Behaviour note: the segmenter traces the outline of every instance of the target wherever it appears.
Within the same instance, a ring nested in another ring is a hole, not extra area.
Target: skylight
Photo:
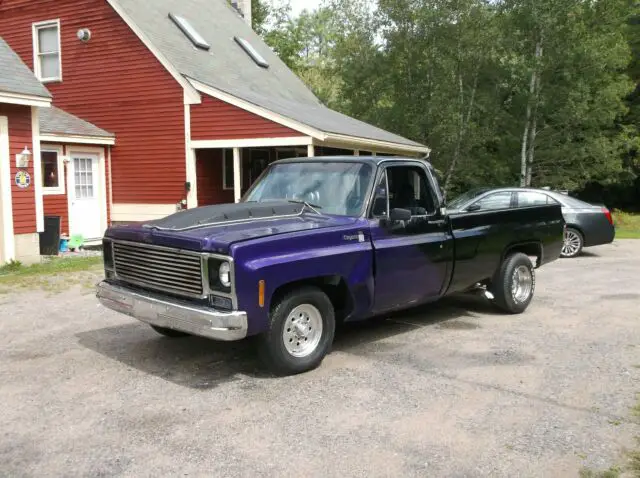
[[[248,41],[242,38],[238,37],[234,37],[235,40],[245,51],[259,66],[265,68],[269,68],[269,64],[254,48]]]
[[[208,50],[210,49],[210,45],[206,41],[193,27],[187,20],[179,16],[169,12],[169,17],[180,29],[191,41],[196,47],[201,49]]]

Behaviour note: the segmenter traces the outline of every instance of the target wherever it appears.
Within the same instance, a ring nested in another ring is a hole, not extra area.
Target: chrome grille
[[[131,243],[113,242],[113,250],[116,278],[137,285],[188,297],[203,297],[202,256],[196,253],[189,253],[174,249]]]

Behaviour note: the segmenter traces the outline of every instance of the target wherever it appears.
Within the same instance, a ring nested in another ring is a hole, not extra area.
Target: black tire
[[[491,283],[489,290],[494,295],[493,303],[501,310],[511,314],[519,314],[525,311],[533,298],[535,291],[535,269],[531,261],[528,256],[522,253],[513,253],[505,258],[499,269],[496,273]],[[522,289],[518,289],[514,292],[513,286],[516,279],[517,271],[525,272],[520,268],[526,268],[530,278],[530,287],[526,287]]]
[[[158,333],[166,337],[173,338],[180,338],[189,336],[190,334],[183,332],[167,328],[151,325],[151,328],[157,332]]]
[[[567,227],[565,233],[562,251],[561,252],[561,258],[573,258],[578,256],[582,251],[584,244],[584,237],[582,233],[578,230],[572,227]],[[571,243],[569,246],[569,242]]]
[[[335,315],[333,305],[325,293],[318,288],[309,286],[294,290],[290,292],[273,304],[269,318],[270,322],[268,331],[260,336],[260,355],[271,371],[277,375],[293,375],[311,370],[319,366],[331,348],[335,333]],[[285,345],[283,334],[285,326],[291,318],[290,314],[295,308],[311,304],[320,314],[322,329],[318,343],[309,355],[298,357],[291,354]]]

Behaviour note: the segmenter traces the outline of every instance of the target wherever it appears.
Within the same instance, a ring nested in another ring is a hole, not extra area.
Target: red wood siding
[[[31,107],[0,104],[0,116],[8,117],[11,172],[11,186],[14,229],[15,234],[37,233],[35,197],[35,190],[33,160],[30,161],[27,171],[31,177],[31,185],[25,189],[18,188],[15,183],[15,176],[18,171],[15,165],[15,155],[21,153],[26,146],[33,153],[32,131],[31,124]]]
[[[230,203],[234,201],[234,194],[233,190],[223,190],[223,181],[222,150],[198,150],[196,153],[196,161],[198,206],[226,203]]]
[[[232,105],[206,95],[202,95],[202,104],[191,106],[191,140],[211,140],[282,137],[305,136],[304,134],[287,127],[271,121]]]
[[[0,4],[0,34],[29,66],[33,68],[32,23],[59,18],[61,23],[62,82],[48,83],[47,87],[54,96],[54,104],[77,116],[116,134],[116,144],[112,151],[113,183],[113,200],[117,203],[175,203],[184,197],[185,159],[183,90],[105,0],[3,0]],[[75,38],[79,28],[90,28],[93,38],[86,44]]]
[[[44,216],[61,216],[61,233],[66,234],[70,234],[68,217],[69,218],[68,210],[67,195],[43,195],[44,211]]]

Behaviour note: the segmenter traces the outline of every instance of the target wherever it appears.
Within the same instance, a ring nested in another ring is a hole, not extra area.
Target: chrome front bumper
[[[121,286],[117,286],[103,281],[97,285],[97,297],[104,306],[121,313],[128,315],[151,325],[172,329],[190,334],[223,341],[234,341],[244,339],[247,334],[247,314],[241,311],[224,312],[205,307],[170,300],[151,293],[135,291]]]

